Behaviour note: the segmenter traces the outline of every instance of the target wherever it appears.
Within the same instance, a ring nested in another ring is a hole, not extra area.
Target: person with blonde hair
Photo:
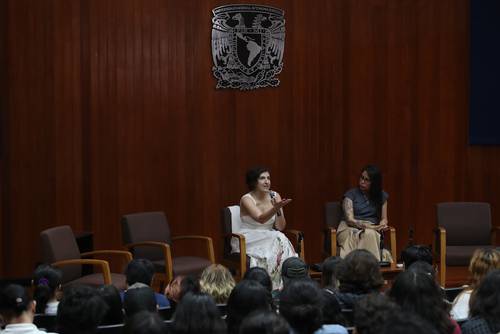
[[[212,296],[217,304],[226,304],[230,294],[233,289],[235,285],[235,281],[230,272],[227,268],[222,265],[218,264],[212,264],[206,268],[202,273],[200,280],[200,291]]]
[[[477,288],[483,279],[489,272],[500,268],[500,252],[495,249],[477,249],[474,253],[470,262],[469,269],[471,276],[471,284],[464,289],[455,299],[452,305],[452,309],[450,313],[453,319],[459,320],[469,318],[469,303],[471,295],[475,292]]]

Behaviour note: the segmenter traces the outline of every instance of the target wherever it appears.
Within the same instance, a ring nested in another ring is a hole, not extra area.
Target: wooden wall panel
[[[220,255],[220,209],[237,202],[245,190],[244,173],[248,167],[263,163],[271,168],[274,189],[294,200],[285,211],[291,228],[304,230],[309,261],[319,261],[324,202],[340,199],[344,191],[356,184],[360,168],[369,161],[379,164],[385,172],[385,188],[390,193],[389,221],[398,228],[399,249],[407,243],[408,228],[415,228],[417,242],[431,243],[436,201],[479,200],[492,202],[494,218],[499,215],[500,203],[494,191],[500,186],[499,149],[467,146],[469,4],[467,0],[420,1],[370,0],[263,1],[285,10],[286,23],[285,64],[279,88],[250,91],[215,90],[210,47],[212,7],[242,1],[104,0],[76,1],[52,0],[42,1],[12,0],[8,2],[7,47],[7,111],[3,128],[2,199],[2,241],[4,245],[4,275],[28,275],[35,263],[39,231],[49,226],[68,223],[75,229],[93,230],[97,247],[121,247],[120,215],[136,211],[161,210],[167,212],[174,234],[201,233],[213,236]]]

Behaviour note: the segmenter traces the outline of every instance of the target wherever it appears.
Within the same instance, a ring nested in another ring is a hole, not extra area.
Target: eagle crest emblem
[[[284,11],[273,7],[258,5],[239,5],[226,5],[213,9],[212,43],[213,73],[217,80],[217,88],[233,88],[243,90],[249,90],[264,87],[277,87],[280,82],[276,76],[282,71],[285,36],[285,28]]]

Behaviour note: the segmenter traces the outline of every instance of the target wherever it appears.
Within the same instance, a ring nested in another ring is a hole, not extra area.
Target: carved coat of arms
[[[212,44],[213,72],[218,81],[217,88],[233,88],[247,90],[270,86],[274,87],[278,86],[280,81],[276,76],[282,71],[285,36],[285,28],[284,11],[273,7],[258,5],[245,5],[240,4],[217,7],[213,11]]]

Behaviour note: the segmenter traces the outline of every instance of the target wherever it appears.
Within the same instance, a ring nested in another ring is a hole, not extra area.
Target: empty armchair
[[[138,213],[124,215],[121,220],[123,241],[127,249],[131,250],[135,258],[146,258],[152,261],[161,280],[165,283],[170,282],[175,275],[192,275],[199,276],[204,269],[215,262],[212,238],[198,235],[189,235],[172,237],[167,219],[163,212],[143,212]],[[203,244],[206,250],[206,258],[195,256],[175,256],[173,249],[173,241],[184,239]]]
[[[70,226],[65,225],[47,229],[41,232],[42,259],[44,263],[48,263],[52,265],[60,268],[63,274],[63,284],[72,284],[76,283],[90,285],[114,284],[118,289],[126,289],[126,280],[124,274],[111,273],[108,262],[103,260],[89,258],[99,256],[118,256],[124,259],[125,264],[132,260],[132,256],[130,252],[119,250],[104,250],[80,253],[72,230]],[[101,272],[82,276],[82,265],[92,265],[100,268]]]
[[[446,266],[468,266],[473,253],[477,248],[493,248],[496,242],[496,232],[500,227],[492,227],[490,206],[488,203],[474,202],[447,202],[447,203],[437,203],[437,216],[436,243],[434,248],[438,253],[439,263],[440,284],[444,287],[446,279]]]

